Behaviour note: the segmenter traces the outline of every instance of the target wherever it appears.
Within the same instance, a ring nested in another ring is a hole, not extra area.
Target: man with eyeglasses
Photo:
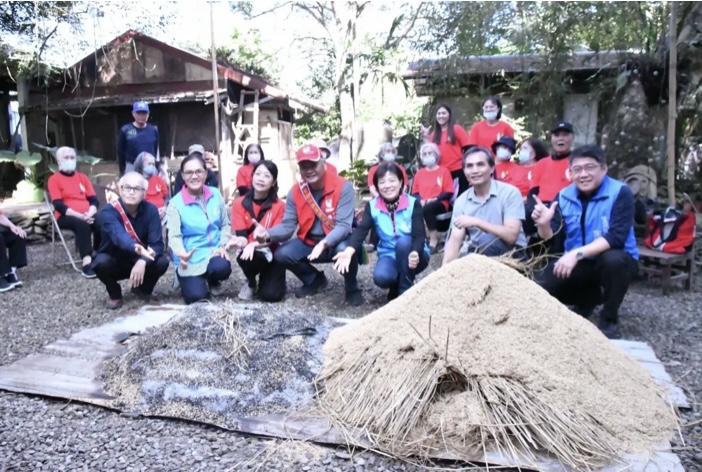
[[[590,317],[596,306],[603,304],[600,314],[599,329],[609,338],[619,338],[618,312],[631,281],[638,271],[637,262],[639,255],[633,229],[634,217],[634,197],[628,186],[608,176],[606,159],[603,151],[597,145],[587,145],[574,150],[569,158],[569,167],[574,183],[559,192],[553,202],[548,206],[535,196],[536,205],[532,214],[539,236],[549,244],[549,252],[562,255],[537,275],[536,281],[553,296],[564,304],[573,306],[575,312],[586,318]]]
[[[148,123],[150,109],[147,103],[143,101],[137,101],[133,103],[132,114],[134,121],[125,125],[120,128],[117,143],[117,155],[120,175],[123,175],[134,170],[134,162],[139,154],[146,152],[154,156],[158,156],[159,140],[159,133],[157,127]]]
[[[154,288],[158,280],[167,270],[169,262],[165,256],[161,222],[157,207],[144,200],[148,183],[142,175],[136,172],[128,172],[119,181],[119,199],[105,206],[99,214],[97,220],[102,236],[102,241],[92,265],[97,277],[106,287],[108,293],[107,308],[117,309],[124,305],[119,280],[129,279],[132,293],[138,298],[148,302],[151,298]]]

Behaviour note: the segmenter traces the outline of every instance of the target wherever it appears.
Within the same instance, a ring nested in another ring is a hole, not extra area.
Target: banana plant
[[[28,151],[22,151],[16,154],[11,151],[3,150],[5,151],[0,151],[0,162],[7,162],[14,163],[15,166],[23,170],[25,180],[29,181],[38,188],[42,188],[42,174],[37,170],[36,165],[40,163],[42,159],[41,153],[32,153]]]

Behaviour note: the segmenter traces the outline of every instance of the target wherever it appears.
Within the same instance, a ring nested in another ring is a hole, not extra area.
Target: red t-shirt
[[[533,178],[535,166],[531,166],[527,167],[510,161],[505,162],[500,162],[496,165],[495,172],[495,176],[496,180],[511,184],[519,189],[523,197],[526,197],[531,186],[531,182]]]
[[[441,194],[447,192],[454,194],[453,179],[449,170],[442,165],[433,170],[430,170],[426,168],[422,168],[418,170],[414,177],[411,194],[414,195],[419,195],[421,200],[426,200],[437,197]],[[444,201],[443,204],[448,210],[449,202]]]
[[[451,172],[457,170],[462,169],[462,148],[469,144],[468,135],[464,129],[464,128],[456,124],[454,127],[454,142],[450,143],[447,140],[447,130],[443,130],[441,134],[440,142],[438,145],[441,155],[440,160],[440,164]],[[433,131],[429,136],[429,140],[433,143]]]
[[[503,136],[514,137],[514,131],[510,125],[500,119],[494,126],[490,126],[485,120],[481,120],[473,125],[470,130],[468,137],[468,144],[479,146],[492,150],[492,144],[499,140]]]
[[[154,204],[159,209],[165,205],[165,199],[169,194],[169,189],[164,179],[157,175],[153,175],[148,180],[148,187],[146,193],[145,200],[150,203]]]
[[[533,179],[531,183],[531,188],[539,187],[539,192],[537,196],[544,202],[551,202],[561,190],[572,183],[572,178],[569,167],[569,159],[565,158],[554,160],[549,156],[538,161],[533,168]]]
[[[378,164],[370,168],[368,175],[368,186],[369,188],[373,186],[373,180],[376,173],[380,165],[381,164]],[[401,170],[402,175],[403,175],[405,186],[408,185],[408,179],[405,168],[398,164],[397,165]]]
[[[249,164],[244,165],[238,170],[236,178],[236,188],[244,187],[251,188],[252,186],[252,180],[254,165]]]
[[[234,202],[232,206],[231,223],[233,231],[250,231],[247,238],[249,242],[253,242],[255,239],[253,235],[253,218],[249,212],[244,208],[243,203],[244,197],[239,197]],[[285,202],[279,199],[261,217],[259,223],[268,229],[272,228],[281,222],[283,218],[285,210]],[[262,206],[252,202],[252,208],[255,215],[259,214],[261,207]]]
[[[66,206],[74,211],[81,213],[85,213],[90,209],[90,204],[88,198],[96,195],[90,179],[86,175],[79,172],[75,172],[71,175],[66,175],[60,172],[55,172],[48,180],[48,190],[51,202],[61,199]],[[55,211],[55,216],[57,219],[61,216],[60,212]]]

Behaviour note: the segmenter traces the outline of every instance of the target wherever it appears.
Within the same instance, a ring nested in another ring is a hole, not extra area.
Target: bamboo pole
[[[217,169],[218,181],[220,192],[224,193],[221,159],[219,145],[220,147],[220,133],[219,110],[220,105],[219,96],[219,91],[218,76],[216,56],[214,25],[214,2],[210,0],[210,15],[211,37],[211,57],[214,100],[213,104],[214,108],[215,136],[214,150],[217,161]]]
[[[675,191],[675,166],[676,122],[677,104],[676,104],[677,74],[677,4],[673,0],[670,5],[669,46],[669,74],[668,87],[669,91],[668,104],[667,152],[667,177],[668,197],[669,205],[674,207],[676,202]]]

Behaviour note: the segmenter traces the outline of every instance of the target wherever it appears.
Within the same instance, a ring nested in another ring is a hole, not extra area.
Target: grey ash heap
[[[291,412],[310,401],[315,393],[312,381],[321,367],[322,348],[331,329],[339,325],[325,316],[297,312],[270,306],[246,305],[227,302],[221,304],[199,303],[189,306],[167,324],[132,339],[126,353],[107,362],[101,375],[107,393],[115,397],[114,407],[137,414],[183,418],[215,424],[233,430],[238,426],[238,418]]]

